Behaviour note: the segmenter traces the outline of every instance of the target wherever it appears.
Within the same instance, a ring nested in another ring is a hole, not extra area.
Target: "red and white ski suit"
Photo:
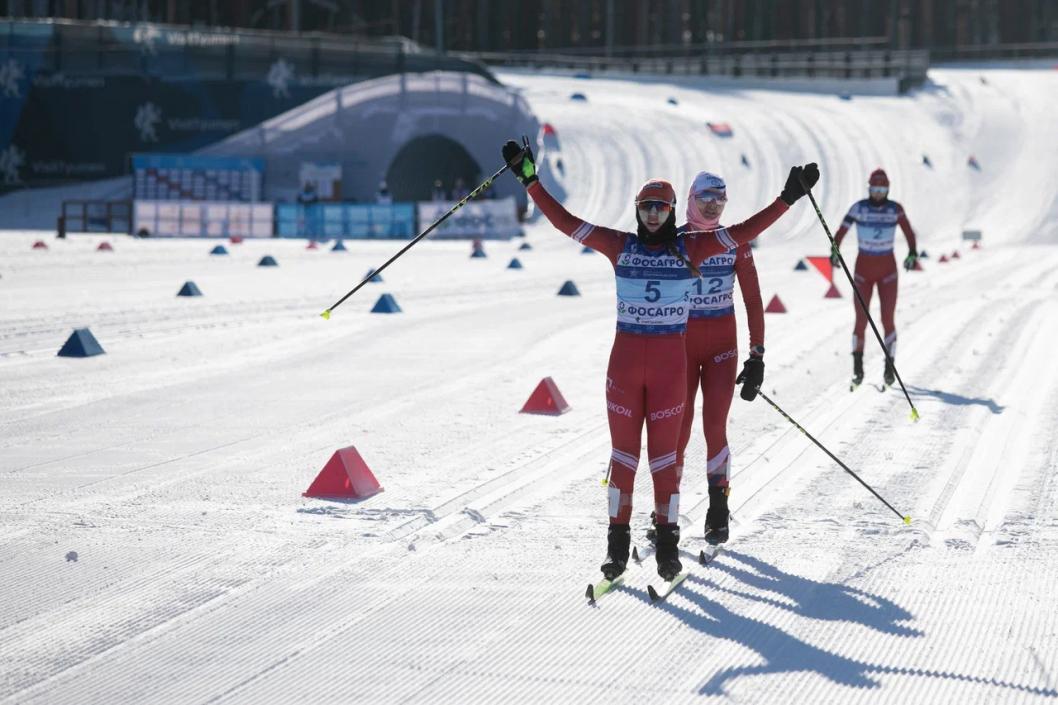
[[[554,227],[575,240],[607,256],[614,267],[618,282],[618,328],[609,360],[606,395],[612,447],[610,464],[609,515],[611,523],[628,524],[631,517],[634,479],[639,460],[643,427],[646,423],[648,459],[653,481],[656,517],[658,524],[675,523],[678,519],[679,481],[676,469],[676,455],[686,394],[686,368],[685,331],[689,290],[694,278],[682,264],[682,273],[672,266],[675,259],[663,248],[645,248],[635,234],[593,225],[572,215],[548,193],[538,181],[528,186],[528,194]],[[707,232],[687,232],[678,240],[680,253],[690,262],[699,262],[754,239],[790,207],[778,198],[772,204],[738,225]],[[667,303],[660,312],[650,305],[639,305],[621,292],[637,283],[646,296],[638,301]]]
[[[891,356],[895,356],[896,339],[895,314],[898,286],[898,268],[893,252],[896,226],[899,225],[905,236],[910,251],[916,252],[916,238],[902,206],[897,202],[887,199],[880,202],[864,199],[852,205],[835,235],[835,242],[839,248],[847,230],[856,224],[859,251],[854,270],[854,282],[865,304],[869,308],[874,287],[878,288],[882,321],[886,346]],[[860,304],[854,299],[855,320],[851,351],[862,353],[864,349],[864,336],[868,318]]]
[[[702,274],[697,297],[692,291],[691,308],[686,337],[687,371],[687,406],[684,414],[677,453],[677,468],[682,480],[685,452],[692,433],[696,393],[700,386],[703,395],[702,417],[707,453],[707,479],[710,487],[728,487],[730,478],[730,452],[726,434],[727,420],[739,367],[736,324],[732,295],[734,282],[737,278],[746,308],[751,348],[764,346],[764,318],[758,276],[749,244],[742,244],[736,249],[713,256],[698,264]]]

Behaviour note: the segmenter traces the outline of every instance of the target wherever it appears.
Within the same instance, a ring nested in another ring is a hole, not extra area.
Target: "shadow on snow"
[[[709,636],[734,642],[755,651],[763,663],[725,668],[711,675],[699,688],[700,695],[726,695],[725,686],[740,677],[797,672],[813,672],[839,685],[873,689],[881,687],[877,675],[892,674],[925,677],[989,685],[1058,699],[1058,690],[1013,683],[1004,680],[929,669],[900,667],[856,660],[806,642],[767,622],[737,614],[707,595],[719,592],[766,604],[811,619],[858,624],[885,634],[910,638],[924,637],[925,633],[904,623],[914,620],[912,614],[889,599],[843,584],[819,582],[784,572],[752,556],[729,550],[710,564],[709,570],[721,570],[749,587],[771,593],[775,596],[761,595],[725,587],[698,575],[690,575],[678,595],[653,607],[671,614],[698,631]],[[726,558],[732,558],[741,565],[727,565]],[[636,592],[637,598],[650,603],[644,594]],[[690,608],[681,604],[685,600],[691,603]]]
[[[977,405],[986,407],[994,414],[1000,414],[1005,410],[1004,406],[998,404],[992,399],[968,397],[954,393],[945,391],[914,386],[909,386],[908,389],[910,394],[917,398],[926,397],[932,397],[946,404],[957,406],[962,406]]]

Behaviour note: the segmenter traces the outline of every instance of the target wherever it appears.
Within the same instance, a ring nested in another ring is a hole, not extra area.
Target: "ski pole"
[[[800,425],[784,411],[762,391],[757,387],[758,393],[764,400],[815,444],[845,471],[853,477],[886,506],[900,517],[904,523],[910,525],[912,518],[908,515],[903,515],[897,510],[876,491]]]
[[[911,417],[912,421],[918,421],[920,417],[918,412],[912,401],[896,367],[894,358],[891,356],[862,296],[859,291],[841,253],[837,246],[826,221],[810,189],[801,177],[800,182],[811,202],[827,236],[831,245],[831,252],[837,254],[840,265],[849,281],[855,296],[866,316],[872,330],[884,353],[887,363],[891,364],[895,375],[911,408]]]
[[[376,275],[380,273],[413,246],[425,237],[449,217],[490,186],[496,178],[510,167],[506,164],[458,202],[442,216],[431,224],[428,228],[417,236],[387,261],[376,269],[371,271],[363,280],[336,302],[319,315],[328,321],[332,311],[355,293]]]

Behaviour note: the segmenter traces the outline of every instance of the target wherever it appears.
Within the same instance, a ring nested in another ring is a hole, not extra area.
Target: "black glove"
[[[513,140],[509,140],[503,145],[502,154],[504,159],[517,179],[526,187],[538,179],[532,152],[528,144],[520,145]]]
[[[833,267],[840,267],[840,256],[838,248],[836,244],[832,247],[832,251],[830,257],[830,261]]]
[[[736,379],[736,384],[742,384],[740,395],[742,399],[749,401],[753,401],[757,396],[759,389],[763,382],[765,364],[761,356],[751,355],[744,363],[743,369]]]
[[[913,250],[907,256],[904,261],[903,266],[906,271],[910,271],[914,269],[917,261],[917,255]]]
[[[807,193],[807,189],[812,188],[817,182],[819,178],[818,164],[810,163],[803,166],[796,166],[791,168],[785,186],[779,197],[790,206]]]

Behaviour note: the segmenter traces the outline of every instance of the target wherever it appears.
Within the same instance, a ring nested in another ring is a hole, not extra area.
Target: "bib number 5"
[[[654,303],[658,301],[662,295],[659,287],[660,281],[656,280],[650,280],[646,282],[645,288],[646,292],[644,300],[649,303]]]

